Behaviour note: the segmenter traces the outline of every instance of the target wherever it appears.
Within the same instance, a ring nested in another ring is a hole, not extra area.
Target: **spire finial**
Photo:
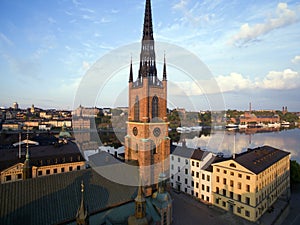
[[[144,21],[143,38],[143,40],[154,40],[153,36],[153,32],[152,17],[151,6],[151,2],[150,0],[146,0],[145,14]]]

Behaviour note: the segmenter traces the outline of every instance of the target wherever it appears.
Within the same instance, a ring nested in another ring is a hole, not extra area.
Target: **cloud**
[[[233,72],[228,75],[222,75],[218,76],[213,79],[193,81],[189,81],[177,82],[173,85],[171,94],[175,95],[179,95],[194,96],[206,94],[213,94],[235,92],[260,89],[261,90],[290,90],[300,88],[300,74],[297,72],[290,69],[286,69],[282,71],[271,71],[264,77],[260,79],[258,78],[252,80],[248,77],[243,76],[242,74]]]
[[[250,79],[248,78],[243,77],[241,74],[232,72],[234,73],[230,73],[228,76],[224,76],[222,75],[217,77],[216,80],[222,92],[235,91],[235,90],[248,89],[253,87],[254,85]]]
[[[300,56],[298,55],[296,56],[291,60],[293,64],[294,63],[295,64],[300,63]]]
[[[12,42],[7,36],[0,32],[0,41],[3,42],[7,45],[14,46],[13,40]]]
[[[234,44],[238,46],[241,46],[246,44],[250,42],[257,41],[258,38],[276,29],[282,28],[295,23],[299,20],[296,12],[288,8],[288,7],[287,3],[279,3],[277,6],[276,13],[275,11],[275,16],[272,18],[267,19],[264,23],[261,23],[250,25],[247,23],[243,24],[240,28],[239,32],[233,36],[229,42],[230,44]]]
[[[292,71],[291,69],[287,69],[283,71],[270,71],[266,76],[261,82],[257,82],[255,86],[266,89],[270,89],[283,90],[283,89],[287,90],[291,89],[298,88],[300,87],[300,76],[298,72]]]

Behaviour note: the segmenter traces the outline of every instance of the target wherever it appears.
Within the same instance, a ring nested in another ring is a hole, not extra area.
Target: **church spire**
[[[142,41],[142,47],[141,49],[140,60],[139,77],[143,77],[156,76],[156,72],[155,53],[154,45],[153,30],[152,17],[151,6],[151,2],[150,0],[146,0],[145,12],[144,19],[143,36]]]
[[[136,204],[135,211],[135,217],[138,219],[144,218],[146,215],[146,201],[143,195],[141,179],[141,177],[139,181],[138,193],[135,199],[135,206]]]
[[[144,19],[144,23],[143,36],[143,40],[154,40],[153,35],[152,17],[151,6],[151,2],[150,0],[146,0],[145,14]]]
[[[23,169],[23,180],[27,179],[32,178],[32,169],[30,160],[29,143],[29,133],[28,133],[29,131],[27,130],[27,135],[26,152],[26,158],[24,162]]]
[[[132,61],[132,56],[131,58],[130,69],[129,82],[133,82],[133,74]]]
[[[85,208],[84,197],[84,185],[82,180],[81,185],[81,192],[82,194],[81,199],[81,203],[79,208],[78,209],[76,216],[76,221],[77,225],[88,225],[89,223],[88,213],[86,207]]]
[[[164,60],[163,73],[163,80],[167,80],[167,76],[166,65],[166,57],[164,53]]]

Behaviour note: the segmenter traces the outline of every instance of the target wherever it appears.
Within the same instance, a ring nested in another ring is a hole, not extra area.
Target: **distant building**
[[[51,144],[41,145],[37,142],[27,140],[15,144],[13,148],[7,149],[2,149],[1,152],[2,156],[0,160],[1,183],[11,182],[24,179],[24,175],[23,171],[26,165],[29,166],[30,161],[30,168],[31,174],[30,178],[33,178],[60,173],[69,172],[75,170],[80,170],[85,169],[85,160],[81,154],[76,144],[70,141],[66,144],[60,144],[56,141],[57,142]],[[26,147],[26,159],[24,156],[24,144]],[[46,143],[44,139],[42,143]],[[19,153],[21,149],[21,156]]]
[[[17,102],[14,102],[12,107],[14,110],[18,110],[19,108],[19,106]]]

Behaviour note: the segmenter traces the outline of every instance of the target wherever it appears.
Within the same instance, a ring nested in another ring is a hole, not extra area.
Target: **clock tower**
[[[128,162],[133,160],[138,162],[141,179],[143,178],[144,186],[150,186],[157,183],[160,172],[166,173],[169,169],[170,141],[168,134],[167,109],[167,82],[166,61],[164,57],[162,80],[158,78],[157,74],[152,20],[151,5],[151,0],[146,0],[142,43],[141,48],[139,69],[137,78],[134,82],[133,75],[132,60],[130,65],[129,84],[129,104],[127,128],[127,134],[125,138],[125,160]]]

